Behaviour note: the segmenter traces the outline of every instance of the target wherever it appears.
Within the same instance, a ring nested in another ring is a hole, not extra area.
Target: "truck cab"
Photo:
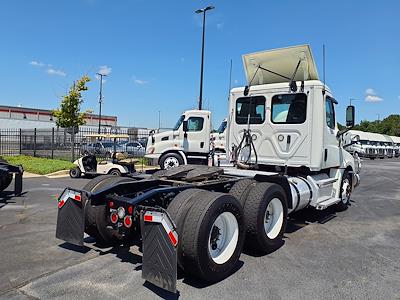
[[[361,157],[375,159],[377,155],[376,146],[371,139],[371,133],[357,130],[350,130],[343,135],[345,145],[350,145],[345,147],[348,152],[352,154],[356,154]],[[359,136],[359,141],[355,143],[351,143],[351,141],[355,136]]]
[[[227,119],[224,119],[220,125],[216,132],[211,133],[211,143],[213,143],[212,147],[216,153],[226,153],[226,148],[225,150],[226,144],[226,135]]]
[[[204,110],[189,110],[182,113],[173,129],[171,130],[158,133],[151,133],[148,140],[145,157],[151,159],[163,169],[167,169],[190,163],[201,164],[207,164],[210,148],[211,112]]]
[[[359,164],[350,153],[343,148],[343,133],[338,130],[335,109],[338,102],[329,88],[319,79],[309,46],[297,46],[297,47],[254,53],[243,56],[247,79],[249,86],[234,89],[230,92],[228,126],[229,137],[227,141],[228,155],[238,168],[253,170],[272,171],[278,172],[288,177],[289,182],[295,177],[303,177],[311,187],[318,187],[309,191],[315,195],[310,205],[317,207],[325,207],[338,202],[345,181],[351,191],[358,183]],[[347,110],[347,125],[354,125],[354,107],[350,106]]]

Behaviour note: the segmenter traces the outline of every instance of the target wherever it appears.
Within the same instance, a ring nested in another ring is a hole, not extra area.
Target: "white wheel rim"
[[[268,204],[264,217],[264,229],[266,234],[268,238],[272,239],[276,238],[279,234],[281,230],[283,223],[283,207],[281,201],[277,198],[273,198]]]
[[[351,192],[350,187],[350,183],[348,178],[344,179],[342,187],[342,196],[341,194],[342,201],[345,205],[349,201]]]
[[[230,212],[225,212],[219,215],[211,227],[208,240],[208,248],[209,254],[213,261],[218,264],[223,264],[229,260],[232,256],[235,251],[238,242],[239,232],[239,228],[238,223],[235,216]]]
[[[179,166],[179,162],[177,158],[173,157],[169,157],[165,159],[164,164],[164,168],[167,169],[173,168]]]

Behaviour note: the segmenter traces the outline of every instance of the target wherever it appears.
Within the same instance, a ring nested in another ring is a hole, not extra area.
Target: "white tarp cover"
[[[291,47],[264,51],[243,55],[243,61],[248,85],[250,83],[258,67],[259,66],[280,74],[285,76],[291,78],[300,59],[301,62],[294,79],[297,81],[308,80],[319,80],[317,69],[309,45],[303,45]],[[251,85],[267,84],[274,83],[289,82],[290,80],[260,69],[257,73]]]

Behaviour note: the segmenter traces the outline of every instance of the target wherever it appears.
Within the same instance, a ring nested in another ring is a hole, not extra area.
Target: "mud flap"
[[[59,198],[58,201],[58,212],[56,232],[56,238],[60,239],[73,244],[83,246],[84,230],[84,208],[81,201],[81,192],[66,188]]]
[[[176,293],[177,269],[177,251],[178,237],[175,225],[165,210],[158,208],[144,207],[141,212],[141,228],[143,253],[142,264],[142,278],[151,283],[159,287],[174,293]]]

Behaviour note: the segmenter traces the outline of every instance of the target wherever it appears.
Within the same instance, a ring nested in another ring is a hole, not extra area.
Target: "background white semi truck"
[[[307,207],[320,210],[332,207],[339,211],[347,209],[350,204],[351,194],[359,182],[359,167],[351,154],[344,149],[343,134],[337,127],[335,108],[337,102],[329,88],[319,79],[310,48],[306,45],[251,54],[243,56],[249,86],[232,89],[230,93],[226,135],[227,154],[233,165],[221,167],[212,167],[193,165],[184,165],[133,178],[95,178],[81,191],[67,188],[59,198],[59,208],[56,237],[72,243],[83,245],[83,231],[103,242],[131,239],[134,235],[141,236],[143,256],[142,277],[163,288],[176,292],[177,265],[187,274],[211,282],[218,282],[234,272],[244,244],[249,248],[264,253],[269,253],[282,246],[288,215]],[[171,164],[192,157],[201,161],[208,157],[210,138],[210,111],[186,111],[180,118],[173,131],[156,134],[150,137],[147,149],[149,158],[157,154],[165,142],[169,145],[168,156],[160,157],[163,162],[170,158]],[[354,106],[348,106],[346,113],[346,124],[351,128],[354,124]]]

